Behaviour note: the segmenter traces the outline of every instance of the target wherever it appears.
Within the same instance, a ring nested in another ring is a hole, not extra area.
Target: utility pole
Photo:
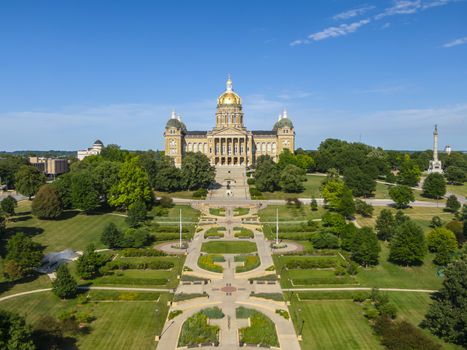
[[[180,235],[179,246],[181,250],[182,247],[182,209],[180,209],[179,222],[180,231]]]
[[[279,238],[278,236],[279,230],[278,213],[278,207],[276,210],[276,246],[278,246],[279,242]]]

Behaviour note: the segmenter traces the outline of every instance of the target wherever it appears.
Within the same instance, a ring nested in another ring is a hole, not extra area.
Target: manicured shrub
[[[320,258],[322,257],[317,258],[313,258],[308,258],[292,259],[285,261],[285,266],[289,269],[303,269],[324,268],[330,268],[336,266],[336,258]]]
[[[318,249],[329,248],[327,249],[338,248],[339,246],[339,242],[338,237],[331,233],[323,230],[317,233],[313,234],[311,238],[311,242],[312,242],[314,247]]]
[[[193,197],[196,198],[205,198],[207,196],[208,192],[208,190],[204,188],[201,188],[193,192]]]

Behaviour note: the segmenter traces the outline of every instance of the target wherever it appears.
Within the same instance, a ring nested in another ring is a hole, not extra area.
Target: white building
[[[99,139],[95,141],[91,148],[89,148],[86,150],[78,150],[77,152],[77,156],[78,160],[83,160],[85,157],[93,155],[99,155],[101,152],[104,146],[102,142]]]

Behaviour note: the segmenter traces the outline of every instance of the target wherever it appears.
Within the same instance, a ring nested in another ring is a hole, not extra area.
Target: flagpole
[[[180,219],[179,223],[180,231],[180,238],[179,245],[181,250],[182,246],[182,209],[180,209],[180,213],[179,217]]]
[[[279,241],[278,234],[279,230],[278,215],[278,209],[276,209],[276,245],[280,244],[279,243]]]

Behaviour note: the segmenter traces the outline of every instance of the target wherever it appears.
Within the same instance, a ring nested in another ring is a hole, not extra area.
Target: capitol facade
[[[210,160],[212,165],[219,166],[250,166],[255,164],[257,158],[262,155],[270,155],[274,161],[278,161],[279,156],[284,149],[288,149],[293,153],[295,142],[295,133],[293,123],[288,117],[286,110],[281,114],[271,130],[263,130],[249,131],[244,125],[244,114],[242,108],[242,101],[239,95],[235,93],[232,87],[232,81],[229,76],[226,85],[226,90],[217,98],[216,125],[211,131],[190,131],[174,111],[166,125],[164,134],[165,142],[165,154],[173,158],[176,166],[180,168],[184,155],[188,152],[200,152],[206,155]]]

